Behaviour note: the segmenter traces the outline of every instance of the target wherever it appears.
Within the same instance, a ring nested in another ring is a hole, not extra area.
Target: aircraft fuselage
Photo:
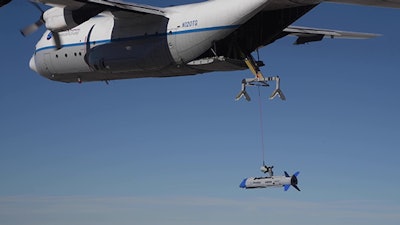
[[[196,74],[200,72],[187,64],[212,47],[214,42],[220,40],[234,31],[242,24],[259,12],[268,0],[254,0],[244,3],[239,0],[231,0],[227,5],[225,1],[210,1],[194,4],[165,8],[166,16],[157,18],[152,17],[148,19],[144,16],[122,19],[120,14],[117,19],[109,12],[105,12],[93,18],[72,29],[59,33],[63,47],[58,51],[54,43],[53,36],[50,31],[46,31],[36,46],[36,51],[30,62],[30,67],[43,76],[52,80],[67,82],[94,81],[146,77],[163,77]]]

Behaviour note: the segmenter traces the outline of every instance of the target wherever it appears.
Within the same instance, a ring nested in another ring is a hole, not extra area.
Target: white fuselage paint
[[[168,31],[176,35],[169,35],[168,40],[173,58],[177,63],[182,62],[187,62],[197,57],[211,46],[214,41],[224,38],[257,13],[262,10],[262,6],[269,0],[252,0],[248,1],[236,0],[212,0],[210,1],[194,4],[172,7],[166,9],[169,20],[168,27]]]
[[[213,45],[213,42],[224,38],[263,9],[263,5],[267,4],[268,0],[211,0],[206,2],[165,8],[165,22],[153,19],[146,20],[146,15],[137,20],[135,18],[125,19],[116,18],[110,13],[106,12],[70,30],[60,33],[63,47],[57,51],[50,31],[46,31],[36,46],[36,51],[30,62],[30,68],[49,79],[68,82],[121,79],[143,77],[157,77],[181,75],[189,75],[184,71],[179,71],[181,66],[198,57]]]
[[[279,176],[274,176],[270,177],[256,177],[258,178],[252,177],[244,179],[240,185],[241,188],[245,188],[249,189],[254,188],[258,188],[277,187],[282,187],[286,185],[290,185],[291,183],[291,177]]]

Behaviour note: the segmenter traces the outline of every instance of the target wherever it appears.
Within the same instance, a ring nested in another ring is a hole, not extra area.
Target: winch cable
[[[261,136],[261,144],[262,162],[264,166],[265,164],[265,150],[264,133],[263,118],[262,101],[261,95],[260,86],[258,86],[258,93],[259,111],[260,126]]]

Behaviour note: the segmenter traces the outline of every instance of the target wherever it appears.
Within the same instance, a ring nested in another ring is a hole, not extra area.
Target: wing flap
[[[295,26],[290,26],[282,31],[287,35],[292,36],[297,36],[298,38],[294,44],[304,44],[310,42],[316,41],[320,41],[324,38],[328,38],[351,39],[367,39],[374,38],[380,36],[379,34],[365,33],[345,31],[333,30],[314,28]]]

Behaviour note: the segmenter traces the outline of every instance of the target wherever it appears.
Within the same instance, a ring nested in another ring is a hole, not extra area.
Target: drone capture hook
[[[259,67],[254,59],[251,55],[248,55],[244,60],[250,71],[254,74],[255,78],[251,78],[243,79],[242,82],[241,86],[241,90],[235,99],[240,100],[244,96],[247,101],[251,101],[250,97],[246,91],[246,87],[249,86],[260,86],[267,87],[269,86],[268,81],[274,81],[276,82],[276,86],[274,91],[269,98],[272,100],[273,99],[277,96],[279,96],[281,100],[286,100],[286,98],[280,88],[280,80],[279,76],[269,77],[264,77],[259,68]]]
[[[276,85],[275,89],[271,95],[270,95],[269,99],[272,100],[277,96],[279,96],[281,100],[286,100],[285,96],[280,88],[280,80],[279,76],[275,76],[273,77],[252,78],[243,79],[242,82],[241,90],[235,99],[239,100],[244,96],[247,101],[251,101],[250,97],[246,91],[246,87],[249,86],[260,86],[267,87],[269,86],[268,81],[275,81]]]

